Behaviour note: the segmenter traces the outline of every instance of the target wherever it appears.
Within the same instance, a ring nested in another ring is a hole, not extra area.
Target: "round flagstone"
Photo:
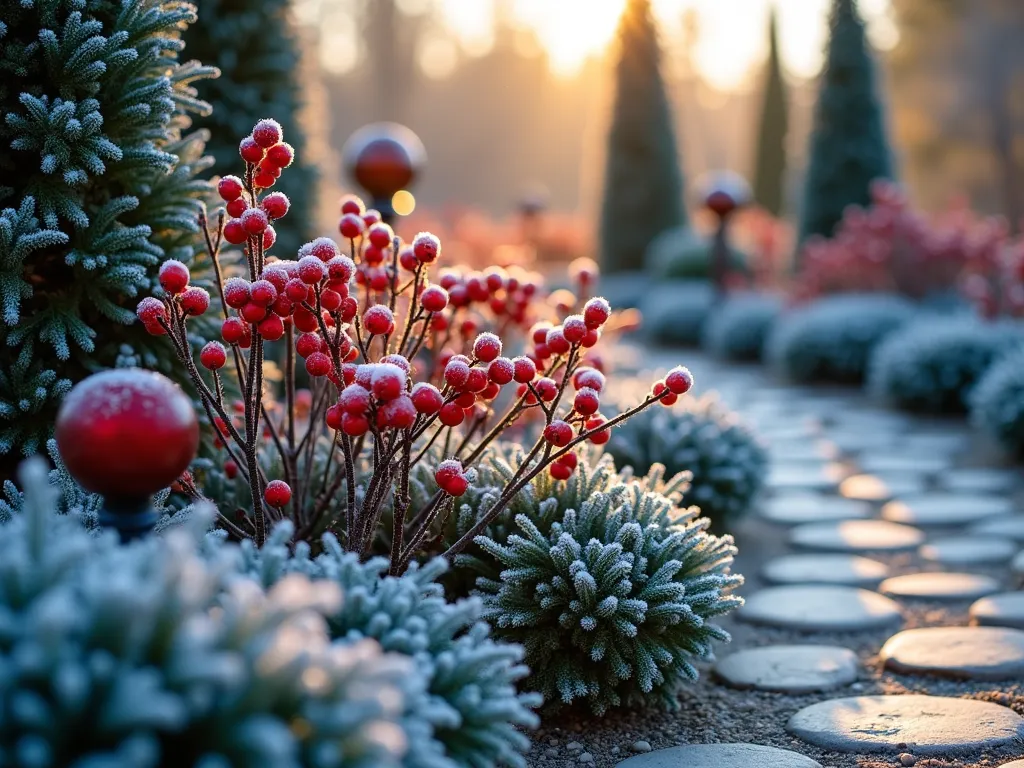
[[[852,683],[857,679],[858,664],[857,655],[847,648],[823,645],[781,645],[748,649],[734,653],[718,661],[713,671],[716,676],[731,687],[794,694],[828,691]]]
[[[1011,709],[992,703],[966,699],[912,694],[852,697],[827,700],[799,710],[788,721],[787,730],[795,736],[826,750],[853,753],[896,753],[909,752],[917,756],[987,749],[1013,743],[1024,736],[1024,720]]]
[[[976,574],[958,573],[932,572],[908,574],[887,579],[879,585],[879,591],[892,597],[910,599],[938,601],[949,601],[974,600],[1000,591],[1000,584],[991,577]]]
[[[790,543],[800,548],[845,552],[894,552],[916,550],[925,539],[924,533],[916,528],[880,520],[849,520],[832,523],[811,523],[795,527],[790,533]]]
[[[1017,514],[990,518],[976,523],[969,527],[968,531],[973,535],[993,536],[1024,543],[1024,515]]]
[[[766,483],[768,487],[777,490],[834,490],[842,477],[842,468],[838,465],[819,462],[801,463],[774,464],[770,467]]]
[[[960,468],[944,474],[939,478],[941,487],[956,492],[983,493],[1003,493],[1011,490],[1020,483],[1020,474],[1009,470],[978,468]]]
[[[821,768],[820,764],[810,758],[788,750],[746,743],[726,744],[717,743],[680,746],[658,750],[629,758],[617,764],[616,768]]]
[[[902,621],[902,614],[899,606],[892,600],[877,593],[852,587],[828,585],[789,585],[765,588],[746,598],[746,603],[737,611],[737,617],[750,623],[806,632],[829,631],[833,632],[862,631],[892,626]]]
[[[787,493],[782,495],[774,496],[765,503],[761,511],[761,516],[773,522],[786,525],[864,518],[870,517],[873,511],[870,505],[865,503],[837,497],[806,493]]]
[[[878,561],[856,555],[840,554],[812,554],[785,555],[769,561],[763,566],[762,575],[766,581],[776,584],[828,584],[874,588],[890,574],[888,566]]]
[[[1000,627],[979,626],[975,627],[934,627],[906,630],[891,637],[881,649],[881,655],[886,667],[900,673],[913,674],[933,674],[969,680],[1003,680],[1018,679],[1024,676],[1024,631]]]
[[[951,526],[966,525],[986,518],[1008,514],[1013,511],[1013,505],[1010,499],[972,494],[961,494],[935,493],[906,498],[886,504],[882,509],[882,517],[893,522],[923,526]]]
[[[988,536],[966,536],[935,539],[921,546],[918,552],[923,559],[946,565],[957,566],[982,565],[996,565],[1010,561],[1020,548],[1014,541]]]
[[[884,502],[901,495],[921,493],[925,487],[924,482],[915,476],[911,475],[886,479],[871,474],[858,474],[847,478],[840,483],[839,492],[843,497],[852,500],[859,500],[867,502]]]
[[[970,606],[970,615],[973,622],[979,625],[1009,627],[1020,629],[1024,629],[1024,592],[1005,592],[988,596],[980,599]]]

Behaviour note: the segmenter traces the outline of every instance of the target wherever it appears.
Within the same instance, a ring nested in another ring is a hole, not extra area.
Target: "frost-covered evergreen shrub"
[[[777,317],[781,314],[783,307],[781,298],[772,294],[750,293],[731,294],[723,305],[712,312],[704,327],[702,347],[717,357],[728,360],[753,361],[761,359],[765,341]]]
[[[762,487],[767,471],[768,453],[753,431],[715,398],[709,396],[698,399],[687,397],[671,409],[661,408],[643,413],[613,431],[606,449],[619,467],[631,466],[636,473],[645,473],[656,464],[664,465],[668,473],[689,472],[692,476],[688,485],[682,492],[682,505],[698,505],[702,514],[711,519],[715,530],[728,530],[749,508]]]
[[[406,747],[415,747],[418,721],[401,716],[406,702],[424,696],[424,679],[406,656],[382,653],[374,641],[332,645],[322,613],[336,610],[342,595],[337,586],[292,575],[265,592],[252,580],[238,576],[238,550],[226,547],[200,558],[196,546],[200,525],[122,547],[111,534],[91,535],[71,515],[55,515],[43,461],[33,460],[21,470],[26,493],[25,510],[0,529],[0,764],[13,767],[72,766],[95,768],[328,768],[400,768]]]
[[[937,413],[966,411],[973,388],[992,364],[1007,351],[1024,340],[1024,328],[1018,325],[986,322],[971,316],[954,318],[923,318],[891,334],[874,351],[870,360],[868,385],[871,392],[904,409]]]
[[[715,295],[712,285],[704,281],[671,281],[650,288],[640,305],[643,318],[643,326],[649,337],[655,342],[668,345],[699,346],[705,322],[713,306]]]
[[[73,382],[92,369],[123,363],[153,367],[171,358],[169,345],[153,342],[138,324],[127,300],[154,287],[156,267],[168,257],[189,261],[199,202],[208,186],[194,177],[209,165],[203,157],[203,133],[187,133],[187,112],[203,112],[209,107],[196,99],[192,82],[216,72],[193,63],[179,64],[180,32],[195,19],[195,8],[187,3],[153,0],[0,0],[0,351],[0,454],[19,450],[27,456],[39,450],[52,425],[56,407]]]
[[[914,315],[914,305],[899,297],[881,294],[849,294],[824,298],[794,309],[781,316],[775,324],[766,343],[766,358],[780,373],[797,382],[829,381],[843,383],[861,383],[865,378],[871,353],[884,338],[910,321]]]
[[[325,581],[339,586],[346,598],[328,616],[332,636],[349,643],[369,638],[378,641],[385,651],[413,656],[418,673],[427,679],[427,696],[414,700],[411,715],[431,725],[434,737],[420,740],[409,752],[404,763],[407,768],[443,768],[497,766],[524,767],[529,740],[518,728],[535,728],[539,722],[531,710],[542,703],[537,694],[517,693],[516,686],[530,671],[520,663],[524,652],[519,646],[490,639],[490,627],[479,619],[483,608],[478,597],[447,603],[438,579],[447,569],[446,561],[439,557],[398,577],[386,575],[389,562],[383,557],[361,562],[358,555],[344,551],[333,534],[324,536],[322,554],[311,559],[308,544],[298,543],[293,554],[287,548],[294,530],[289,522],[278,525],[262,551],[245,542],[246,569],[268,587],[296,572],[318,583]]]
[[[514,519],[504,519],[477,542],[480,548],[459,557],[458,564],[483,575],[477,583],[486,603],[485,616],[500,638],[523,644],[531,673],[527,685],[539,689],[551,709],[583,701],[596,715],[618,706],[659,700],[670,706],[682,685],[698,677],[692,661],[709,657],[713,640],[728,641],[728,634],[709,620],[738,606],[742,601],[731,593],[743,580],[729,571],[735,551],[731,537],[710,537],[697,509],[678,506],[687,482],[686,474],[664,481],[664,467],[656,467],[641,480],[617,473],[607,456],[594,466],[582,457],[578,471],[563,483],[542,475],[514,502]]]
[[[1024,455],[1024,348],[1009,353],[992,365],[977,383],[970,395],[971,418],[973,423],[987,434],[995,439],[1008,451],[1019,457]]]

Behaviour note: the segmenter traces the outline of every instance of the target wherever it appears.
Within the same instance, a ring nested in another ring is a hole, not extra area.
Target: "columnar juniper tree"
[[[608,143],[600,231],[602,268],[607,272],[639,270],[644,266],[644,254],[650,241],[662,231],[686,224],[682,181],[670,107],[661,71],[661,52],[649,0],[628,0],[619,23],[615,105]]]
[[[882,107],[877,89],[875,66],[863,23],[854,0],[834,0],[830,23],[830,33],[825,66],[814,114],[814,124],[810,147],[810,162],[805,183],[800,232],[800,242],[813,235],[831,236],[846,207],[852,205],[866,206],[870,201],[870,186],[873,179],[890,178],[892,171],[890,149],[887,140]]]
[[[169,358],[166,347],[154,346],[124,304],[131,297],[150,288],[158,264],[168,257],[190,262],[199,201],[208,187],[194,178],[204,167],[202,134],[187,134],[185,112],[205,112],[208,106],[197,100],[191,83],[216,71],[194,63],[179,64],[180,32],[195,19],[195,7],[183,2],[87,0],[0,0],[0,359],[0,456],[19,449],[26,454],[36,453],[50,428],[56,406],[73,382],[89,370],[131,360],[152,367]]]
[[[310,237],[310,215],[314,208],[316,171],[303,159],[304,138],[298,120],[302,93],[298,76],[300,58],[295,28],[290,16],[290,0],[202,0],[199,20],[184,34],[188,55],[220,69],[222,77],[202,83],[199,88],[200,95],[213,106],[213,112],[199,124],[210,129],[211,137],[207,147],[215,162],[214,171],[222,175],[230,173],[238,158],[234,137],[244,134],[261,117],[271,113],[277,117],[297,152],[296,164],[278,186],[293,202],[293,215],[276,225],[281,248],[293,252]]]
[[[783,211],[785,199],[786,153],[786,138],[788,130],[788,103],[786,86],[783,75],[778,43],[776,12],[773,7],[770,19],[769,36],[769,58],[767,63],[763,105],[757,139],[757,153],[754,180],[754,198],[759,205],[774,216],[779,217]]]

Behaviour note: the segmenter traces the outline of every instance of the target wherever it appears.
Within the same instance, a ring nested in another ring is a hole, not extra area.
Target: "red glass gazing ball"
[[[61,457],[70,473],[87,490],[114,498],[127,498],[148,496],[168,486],[184,472],[195,455],[199,444],[199,427],[193,404],[177,385],[161,374],[134,368],[106,371],[90,376],[74,387],[64,400],[57,417],[55,435]]]

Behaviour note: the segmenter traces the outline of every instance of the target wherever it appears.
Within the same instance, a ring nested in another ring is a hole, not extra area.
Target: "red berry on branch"
[[[181,295],[180,300],[182,309],[187,316],[199,316],[205,313],[209,307],[210,303],[210,297],[207,291],[198,287],[193,286],[186,289]]]
[[[264,156],[264,148],[257,143],[251,135],[241,140],[239,147],[239,153],[243,160],[250,164],[257,164],[261,162]]]
[[[236,245],[241,245],[247,241],[248,236],[239,219],[235,218],[230,220],[225,224],[223,232],[224,238],[229,244]]]
[[[280,169],[291,167],[295,157],[295,152],[293,147],[286,142],[281,142],[271,147],[267,150],[264,162]]]
[[[445,287],[449,294],[449,299],[451,304],[456,307],[463,307],[469,305],[469,296],[465,285],[458,283]]]
[[[371,395],[368,389],[361,385],[356,383],[352,383],[345,387],[339,396],[338,403],[339,407],[345,412],[355,415],[363,415],[369,410],[371,402]]]
[[[229,175],[221,178],[217,186],[220,197],[226,202],[230,202],[240,198],[244,190],[244,185],[241,179],[233,175]]]
[[[209,341],[203,348],[200,353],[200,362],[207,370],[217,370],[223,367],[226,362],[226,350],[219,342],[213,341]]]
[[[365,265],[373,267],[382,264],[385,258],[385,253],[382,248],[372,243],[367,242],[364,247],[362,253],[362,260]]]
[[[572,381],[575,388],[579,390],[585,387],[592,389],[599,393],[603,390],[606,382],[605,376],[599,371],[594,368],[588,367],[580,367],[573,375]]]
[[[404,246],[399,253],[399,264],[405,271],[414,272],[419,265],[419,263],[411,246]]]
[[[472,391],[466,391],[459,395],[454,401],[454,403],[464,410],[471,409],[476,402],[477,394]]]
[[[598,392],[588,387],[584,387],[578,391],[574,399],[574,410],[578,413],[585,416],[593,415],[599,410],[600,404],[599,396]]]
[[[350,296],[342,300],[342,305],[340,311],[341,317],[343,322],[348,323],[352,321],[356,315],[358,310],[358,303],[355,298]]]
[[[473,346],[473,353],[476,358],[483,362],[488,363],[494,360],[501,354],[502,348],[502,343],[500,338],[495,334],[488,332],[478,335]]]
[[[455,459],[441,461],[435,471],[435,481],[442,490],[452,496],[462,496],[468,488],[468,480],[465,475],[461,462]]]
[[[323,262],[315,256],[311,255],[307,255],[302,257],[298,262],[297,273],[298,277],[305,283],[310,285],[318,283],[326,277],[327,271]]]
[[[394,233],[391,227],[387,224],[382,222],[373,225],[368,229],[367,236],[371,244],[382,250],[391,246]]]
[[[584,308],[583,317],[588,328],[592,329],[596,329],[604,325],[610,317],[611,313],[611,308],[607,300],[602,297],[594,297],[586,302]]]
[[[402,355],[393,353],[385,356],[379,362],[383,364],[389,364],[394,365],[402,369],[407,374],[411,373],[412,367],[408,359]]]
[[[372,392],[380,401],[389,401],[395,399],[405,392],[407,378],[404,370],[397,366],[389,363],[381,363],[374,366],[371,379]]]
[[[572,344],[578,344],[583,341],[588,332],[588,328],[582,315],[571,315],[563,321],[562,328],[563,335],[568,342]]]
[[[347,412],[342,415],[342,429],[348,436],[357,437],[366,434],[369,430],[370,425],[368,419],[362,415],[355,415]]]
[[[160,268],[158,274],[158,279],[163,289],[168,293],[174,295],[182,293],[188,285],[190,278],[190,274],[188,268],[181,262],[177,260],[168,260],[163,263]]]
[[[273,283],[265,279],[259,279],[251,284],[249,291],[251,301],[262,306],[269,306],[277,299],[277,290]]]
[[[365,206],[362,200],[358,197],[354,195],[349,194],[343,196],[340,201],[339,206],[341,214],[346,215],[350,214],[360,216],[365,212]]]
[[[332,369],[331,359],[325,354],[321,352],[315,352],[305,359],[305,367],[308,374],[313,377],[326,376]]]
[[[252,131],[252,137],[255,143],[261,147],[266,149],[271,147],[283,140],[283,131],[281,125],[275,120],[267,118],[257,122]]]
[[[238,465],[233,459],[229,459],[224,462],[223,468],[225,476],[230,480],[232,480],[236,478],[238,474]]]
[[[327,261],[328,274],[331,280],[340,281],[345,284],[349,283],[355,271],[355,266],[353,261],[347,256],[337,255]]]
[[[309,288],[305,282],[299,278],[290,278],[285,286],[285,295],[292,301],[297,303],[308,300]]]
[[[290,202],[287,196],[281,192],[274,192],[264,197],[260,204],[263,210],[270,219],[281,219],[288,213],[290,206]]]
[[[493,267],[484,274],[484,281],[490,293],[494,293],[504,288],[508,277],[506,272],[499,267]]]
[[[283,337],[285,330],[282,318],[276,314],[271,314],[258,324],[257,329],[262,337],[269,341],[276,341]]]
[[[563,420],[554,420],[544,428],[543,436],[548,442],[557,447],[564,447],[572,441],[573,437],[573,431],[572,426]]]
[[[311,255],[316,257],[325,263],[329,262],[336,257],[341,255],[337,245],[330,237],[320,237],[303,245],[299,252],[300,257]]]
[[[591,443],[598,445],[602,445],[608,442],[611,436],[611,432],[610,428],[604,429],[600,429],[608,420],[599,414],[595,414],[594,416],[586,420],[585,425],[586,431],[599,430],[590,435],[589,439]]]
[[[266,213],[262,209],[250,208],[245,211],[239,219],[243,228],[248,235],[262,235],[269,225],[269,220]]]
[[[481,368],[471,368],[470,372],[464,387],[466,391],[474,393],[480,392],[485,389],[488,383],[488,379],[487,372]]]
[[[567,354],[571,348],[570,342],[565,336],[561,326],[556,326],[548,331],[545,344],[550,353],[557,355]]]
[[[448,292],[444,289],[437,285],[429,285],[423,292],[420,298],[421,303],[424,309],[429,312],[435,313],[444,311],[448,305],[449,299]]]
[[[266,501],[270,506],[280,508],[288,504],[291,498],[292,492],[290,486],[282,480],[272,480],[267,485],[264,491],[264,497]]]
[[[465,361],[457,358],[452,358],[445,367],[444,372],[444,379],[446,383],[456,390],[461,390],[465,387],[470,376],[470,367]]]
[[[383,220],[380,212],[375,209],[366,209],[362,214],[362,218],[364,222],[364,226],[368,228]]]
[[[565,454],[557,460],[557,462],[566,466],[571,470],[575,470],[578,465],[578,458],[577,454],[573,452],[570,452]]]
[[[414,425],[417,415],[417,410],[409,396],[403,394],[396,398],[391,400],[384,405],[381,410],[387,426],[396,429],[408,429]]]
[[[536,366],[533,361],[526,357],[520,356],[513,359],[514,373],[514,380],[519,383],[527,383],[532,381],[536,376],[537,371]]]
[[[323,290],[321,294],[321,307],[329,312],[334,312],[340,308],[342,301],[341,295],[334,291],[330,290]]]
[[[420,382],[415,385],[412,390],[411,397],[412,401],[418,412],[429,415],[439,412],[444,404],[443,397],[438,389],[431,384],[424,382]]]
[[[243,198],[239,197],[229,202],[226,206],[226,210],[229,216],[236,218],[240,217],[249,207],[247,201]]]
[[[383,269],[378,268],[370,271],[369,278],[369,284],[372,289],[378,291],[383,291],[388,288],[391,282],[388,272]]]
[[[326,408],[325,421],[329,429],[338,430],[342,429],[344,411],[336,404]]]
[[[248,326],[240,319],[236,317],[230,317],[225,319],[222,325],[222,337],[224,341],[230,344],[237,344],[243,340],[248,334]]]
[[[558,396],[558,386],[555,381],[548,377],[543,377],[536,382],[534,386],[543,401],[548,402],[552,401]]]
[[[302,358],[306,358],[315,352],[320,351],[321,345],[321,337],[314,333],[301,333],[296,340],[295,345],[297,354]]]
[[[560,461],[554,461],[549,467],[549,474],[556,480],[564,481],[569,479],[573,473],[573,469],[566,464]]]
[[[439,420],[446,426],[453,427],[461,425],[465,418],[465,414],[464,409],[455,402],[448,402],[439,410]]]
[[[353,213],[346,213],[341,218],[339,222],[339,231],[342,236],[347,239],[354,239],[360,236],[365,230],[365,224],[361,216]]]
[[[677,366],[668,373],[665,379],[666,386],[673,394],[680,395],[687,393],[692,388],[694,381],[692,374],[687,368],[681,366]]]
[[[503,386],[510,383],[515,378],[515,367],[512,361],[504,357],[498,357],[489,364],[487,370],[487,374],[490,381],[499,386]]]
[[[488,383],[484,389],[479,394],[480,398],[487,401],[494,400],[500,393],[501,389],[500,385],[492,381]]]
[[[480,276],[475,275],[468,278],[465,283],[467,293],[470,300],[476,302],[484,302],[488,301],[490,297],[490,293],[486,284]]]
[[[552,329],[552,325],[547,322],[538,322],[531,328],[530,333],[531,338],[534,344],[545,344],[547,339],[548,332]]]
[[[439,238],[428,232],[420,232],[414,237],[412,245],[414,254],[418,261],[425,264],[433,263],[439,257],[441,250],[441,244]]]
[[[386,335],[391,333],[394,329],[394,316],[390,309],[384,305],[378,304],[367,309],[363,316],[362,320],[364,328],[372,335]]]
[[[137,306],[136,315],[146,325],[151,325],[158,324],[159,319],[167,320],[166,308],[161,301],[153,297],[146,297],[141,300]]]
[[[239,315],[248,323],[259,323],[268,315],[269,309],[265,306],[264,306],[251,301],[241,308]]]
[[[585,348],[591,348],[597,344],[601,336],[601,331],[598,329],[588,329],[587,333],[584,337],[580,345]]]
[[[292,318],[296,328],[302,332],[315,332],[319,327],[316,315],[300,306],[296,306]]]
[[[261,189],[268,189],[272,187],[276,184],[277,177],[272,172],[261,167],[253,176],[253,183],[256,188]]]
[[[250,285],[245,279],[234,277],[225,281],[223,289],[225,303],[232,308],[239,309],[249,303],[251,298],[250,291]]]

